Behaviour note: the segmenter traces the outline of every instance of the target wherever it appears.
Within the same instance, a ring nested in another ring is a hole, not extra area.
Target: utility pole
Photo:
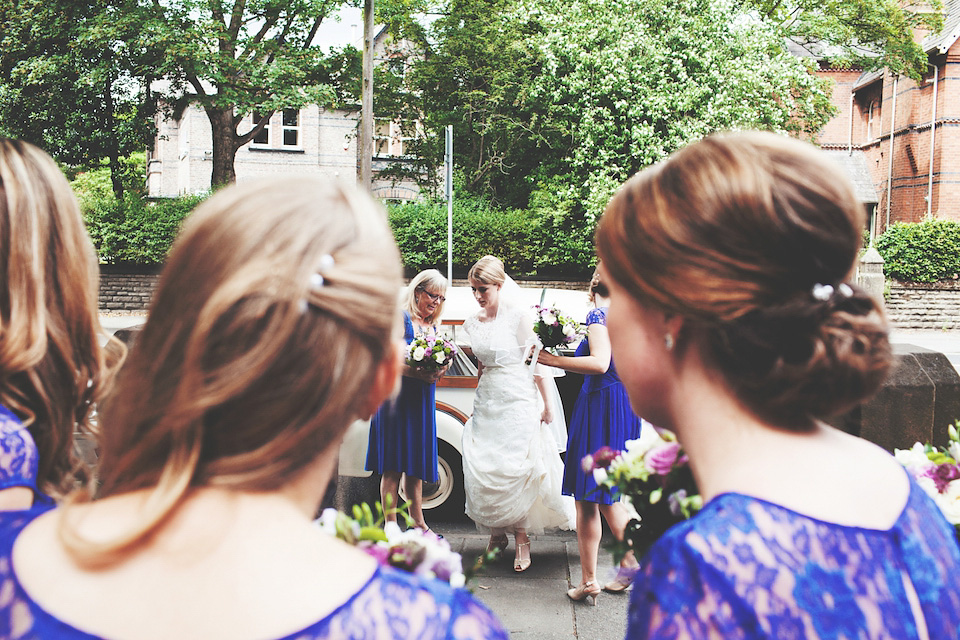
[[[374,124],[373,119],[373,50],[374,26],[374,0],[364,0],[364,33],[362,71],[361,119],[360,126],[360,181],[362,188],[368,191],[372,191],[372,165]]]

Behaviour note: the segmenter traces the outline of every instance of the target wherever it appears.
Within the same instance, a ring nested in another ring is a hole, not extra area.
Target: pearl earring
[[[674,338],[671,333],[666,333],[664,339],[665,348],[669,351],[673,350],[674,344]]]

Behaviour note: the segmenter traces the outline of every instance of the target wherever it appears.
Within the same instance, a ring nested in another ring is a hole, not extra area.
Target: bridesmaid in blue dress
[[[78,205],[67,180],[52,158],[40,149],[22,141],[0,138],[0,509],[19,509],[58,498],[91,475],[75,452],[74,433],[91,436],[91,408],[104,393],[124,347],[111,339],[106,350],[100,346],[101,330],[97,312],[99,266],[95,250],[87,234]]]
[[[581,570],[581,583],[566,593],[573,600],[595,603],[601,587],[597,579],[598,552],[602,534],[600,518],[601,513],[617,539],[621,539],[630,516],[626,508],[606,488],[598,488],[592,473],[585,472],[580,464],[583,457],[605,446],[623,451],[625,442],[640,437],[641,420],[633,411],[614,365],[606,323],[606,313],[609,291],[596,272],[590,284],[590,300],[596,306],[586,316],[587,336],[578,346],[573,357],[559,356],[541,350],[538,362],[584,375],[584,382],[575,404],[570,424],[562,488],[563,494],[575,497],[577,517],[577,533]],[[602,587],[607,591],[620,592],[628,588],[637,569],[637,561],[630,552],[622,561],[615,579]]]
[[[370,554],[323,531],[313,520],[335,467],[340,441],[351,422],[369,419],[396,386],[402,361],[397,338],[401,276],[399,254],[382,210],[368,195],[342,184],[302,176],[228,186],[205,201],[187,219],[165,263],[149,317],[132,348],[115,391],[98,415],[103,426],[98,493],[74,492],[59,507],[0,512],[0,637],[69,640],[100,638],[151,640],[193,638],[237,640],[351,638],[507,639],[506,633],[490,611],[465,590],[440,581],[379,564]]]
[[[380,408],[372,420],[369,436],[366,469],[381,474],[381,505],[396,507],[400,504],[399,487],[402,475],[405,493],[410,503],[409,514],[418,528],[429,532],[422,510],[422,482],[434,483],[438,481],[435,400],[436,382],[448,367],[432,372],[427,372],[404,364],[402,371],[401,389],[397,397],[389,400]],[[436,334],[445,299],[447,280],[438,270],[430,269],[418,273],[409,283],[403,310],[404,340],[408,344],[418,335]],[[396,512],[387,512],[385,518],[390,521],[396,521]]]
[[[952,639],[960,628],[960,545],[940,510],[887,450],[829,426],[825,419],[851,409],[879,389],[893,362],[882,304],[851,281],[866,223],[865,210],[841,169],[811,144],[771,133],[739,133],[706,137],[630,179],[609,203],[596,234],[600,270],[612,293],[607,323],[620,374],[635,410],[651,423],[674,432],[685,451],[705,505],[697,515],[670,528],[646,553],[631,596],[627,638]]]

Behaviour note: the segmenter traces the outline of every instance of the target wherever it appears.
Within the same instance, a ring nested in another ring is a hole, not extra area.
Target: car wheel
[[[464,515],[464,509],[465,497],[463,483],[462,458],[459,452],[450,444],[441,440],[438,444],[438,481],[434,483],[424,482],[422,492],[423,499],[422,508],[431,519],[443,518],[450,519],[461,519]],[[407,501],[401,482],[401,500]]]

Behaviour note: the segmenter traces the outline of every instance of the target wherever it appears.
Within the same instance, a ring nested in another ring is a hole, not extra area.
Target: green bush
[[[88,200],[82,206],[87,229],[98,252],[101,262],[107,264],[125,263],[143,265],[162,264],[182,222],[193,208],[207,196],[185,196],[180,198],[150,202],[135,194],[128,193],[122,201],[118,201],[110,195]]]
[[[561,228],[553,217],[541,216],[539,212],[497,208],[482,198],[462,197],[454,201],[453,222],[453,269],[456,276],[463,277],[475,261],[484,255],[491,254],[503,259],[508,272],[517,276],[540,275],[569,275],[587,273],[592,259],[592,244],[573,232]],[[389,207],[389,219],[407,271],[413,273],[432,267],[445,272],[447,257],[447,206],[445,202],[395,204]],[[590,251],[582,251],[586,245]]]
[[[917,223],[895,223],[876,239],[875,246],[885,261],[884,270],[887,276],[902,281],[929,283],[956,278],[960,272],[960,224],[952,221],[934,220]]]

